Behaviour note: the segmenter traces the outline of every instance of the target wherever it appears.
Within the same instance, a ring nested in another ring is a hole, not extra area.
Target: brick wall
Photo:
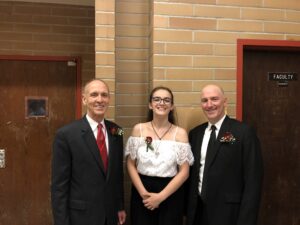
[[[149,91],[153,86],[166,85],[174,91],[179,124],[188,129],[205,120],[199,109],[199,96],[202,86],[213,81],[223,86],[229,99],[228,115],[236,117],[236,51],[237,39],[296,40],[300,40],[300,2],[295,0],[278,1],[266,0],[217,0],[136,0],[102,1],[96,0],[96,7],[101,8],[95,13],[100,17],[95,21],[101,21],[102,25],[96,27],[96,35],[101,33],[101,43],[99,34],[95,42],[102,46],[96,54],[96,66],[97,76],[111,81],[114,96],[110,115],[125,128],[127,138],[133,125],[145,119],[147,108],[147,98]],[[107,12],[102,16],[101,11]],[[103,65],[103,60],[107,65]]]
[[[125,128],[126,137],[129,135],[134,124],[145,120],[147,109],[147,105],[149,78],[149,17],[149,1],[135,0],[137,1],[119,0],[116,4],[116,85],[116,92],[117,96],[116,101],[116,121]]]
[[[161,84],[169,86],[175,93],[175,103],[179,112],[179,120],[184,111],[185,118],[182,124],[188,129],[195,125],[187,120],[194,121],[199,116],[192,112],[199,107],[199,95],[202,87],[208,83],[214,82],[223,86],[229,99],[228,114],[235,117],[236,97],[236,51],[237,39],[241,38],[246,39],[295,40],[300,40],[300,2],[295,0],[278,1],[266,0],[188,0],[155,0],[153,8],[153,86]]]
[[[26,3],[22,2],[10,2],[0,1],[0,54],[5,55],[32,55],[36,56],[40,55],[47,56],[79,56],[82,60],[82,78],[83,82],[95,76],[95,68],[94,64],[95,58],[95,39],[94,22],[95,12],[94,7],[53,4]]]
[[[96,77],[104,80],[109,84],[111,94],[111,98],[110,105],[107,117],[110,119],[115,120],[115,78],[116,80],[115,73],[115,0],[95,0],[95,34],[96,38],[95,42],[96,68]]]

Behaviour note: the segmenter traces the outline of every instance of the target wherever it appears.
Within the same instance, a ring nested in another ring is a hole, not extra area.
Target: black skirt
[[[159,205],[159,207],[153,210],[150,210],[145,207],[139,194],[134,186],[132,186],[131,199],[131,224],[134,225],[183,225],[184,194],[183,187],[181,187],[164,201]],[[141,180],[144,186],[148,192],[158,193],[166,187],[168,183],[172,180],[172,178],[152,177],[140,175]]]

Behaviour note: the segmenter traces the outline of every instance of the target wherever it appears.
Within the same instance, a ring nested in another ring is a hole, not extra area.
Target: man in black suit
[[[195,160],[190,172],[187,201],[187,225],[255,225],[257,221],[260,199],[263,174],[263,165],[259,141],[253,129],[242,123],[225,115],[225,109],[227,105],[227,100],[221,87],[214,85],[207,85],[202,89],[201,98],[201,106],[204,113],[208,120],[208,122],[198,126],[191,130],[189,134],[189,138]],[[216,136],[209,137],[214,132]]]
[[[103,118],[108,108],[110,98],[108,85],[102,80],[94,79],[85,85],[82,96],[82,101],[87,109],[87,114],[81,119],[65,126],[58,130],[53,144],[52,177],[51,192],[53,216],[55,225],[114,225],[125,223],[126,214],[124,210],[123,199],[124,195],[123,190],[123,139],[121,127]],[[95,140],[99,132],[97,125],[102,124],[102,144]],[[106,149],[106,160],[100,156],[100,148]],[[98,148],[97,142],[103,146]]]

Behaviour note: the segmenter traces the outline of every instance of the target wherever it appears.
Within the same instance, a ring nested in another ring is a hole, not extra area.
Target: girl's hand
[[[150,210],[154,210],[154,209],[159,207],[160,203],[163,201],[159,193],[149,193],[149,197],[143,200],[143,202],[145,207]]]
[[[150,193],[146,191],[140,194],[140,195],[143,200],[144,200],[150,197]]]

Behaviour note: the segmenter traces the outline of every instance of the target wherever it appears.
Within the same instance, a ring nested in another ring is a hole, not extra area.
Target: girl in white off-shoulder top
[[[129,174],[133,184],[131,198],[131,225],[182,225],[183,211],[183,200],[184,194],[182,185],[189,176],[189,166],[192,165],[194,160],[188,140],[186,131],[174,124],[174,104],[173,106],[174,97],[170,89],[165,87],[158,87],[152,90],[149,100],[149,109],[148,122],[135,125],[133,129],[132,133],[127,142],[125,154],[127,158],[127,166]]]

